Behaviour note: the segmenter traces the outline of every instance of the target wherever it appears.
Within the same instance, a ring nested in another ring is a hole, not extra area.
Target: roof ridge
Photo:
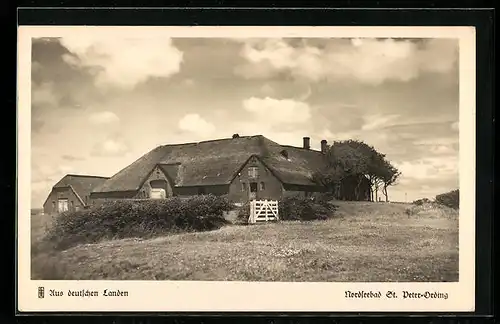
[[[236,138],[228,137],[230,138],[221,138],[217,139],[207,140],[196,142],[181,143],[167,144],[160,145],[156,148],[161,147],[182,146],[187,145],[194,145],[204,143],[216,142],[221,141],[232,140],[244,138],[255,138],[264,137],[265,139],[265,136],[258,134],[260,135],[254,135],[240,136]]]
[[[310,148],[308,149],[301,147],[299,147],[291,145],[286,145],[280,144],[280,146],[288,148],[300,149],[306,151],[321,153],[321,150],[314,149]]]
[[[66,174],[63,178],[68,176],[77,177],[87,177],[98,178],[109,179],[110,177],[103,176],[99,176],[84,174]]]

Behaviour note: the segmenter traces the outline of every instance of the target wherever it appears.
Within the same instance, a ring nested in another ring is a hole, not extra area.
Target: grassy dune
[[[64,251],[37,251],[32,254],[32,279],[90,280],[94,279],[117,280],[233,280],[258,281],[458,281],[458,213],[450,209],[422,208],[407,214],[408,205],[398,204],[352,202],[340,204],[337,217],[327,221],[271,223],[247,226],[237,225],[227,226],[215,231],[172,235],[148,240],[134,239],[117,240],[77,246]],[[44,232],[36,228],[38,222],[32,222],[33,231]]]

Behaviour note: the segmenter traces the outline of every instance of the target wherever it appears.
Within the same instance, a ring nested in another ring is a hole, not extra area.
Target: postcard
[[[18,212],[17,216],[18,256],[18,306],[20,312],[443,312],[474,311],[475,297],[475,29],[471,27],[326,27],[18,26]]]

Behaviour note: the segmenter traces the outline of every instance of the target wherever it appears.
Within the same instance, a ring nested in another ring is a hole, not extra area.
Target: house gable
[[[141,199],[150,198],[150,193],[153,188],[157,189],[161,189],[165,190],[166,197],[170,197],[174,195],[173,190],[172,182],[171,178],[160,165],[156,165],[144,180],[141,185],[134,198]]]
[[[85,205],[80,198],[76,193],[70,185],[65,187],[54,187],[51,191],[44,203],[43,206],[44,213],[49,214],[53,214],[58,213],[58,207],[59,201],[66,201],[68,211],[74,211],[85,207]]]
[[[237,171],[229,186],[229,191],[228,195],[230,200],[233,201],[245,202],[255,195],[255,199],[280,199],[283,189],[281,181],[267,165],[256,155],[252,155]]]

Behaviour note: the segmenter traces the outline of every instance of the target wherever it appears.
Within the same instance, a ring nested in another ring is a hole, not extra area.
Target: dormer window
[[[286,150],[282,150],[280,153],[284,158],[288,159],[289,158],[288,153]]]

